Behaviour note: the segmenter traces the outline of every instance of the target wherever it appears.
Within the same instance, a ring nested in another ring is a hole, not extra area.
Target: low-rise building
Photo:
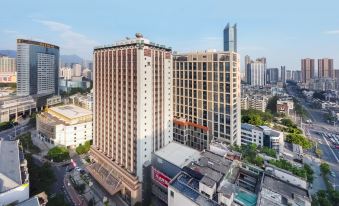
[[[291,97],[287,97],[285,98],[281,98],[278,100],[277,101],[277,105],[276,103],[277,109],[277,113],[285,114],[286,116],[290,115],[294,108],[294,102],[292,98]]]
[[[24,158],[23,153],[19,149],[19,141],[7,141],[0,139],[0,205],[5,205],[16,204],[24,201],[29,199],[29,176],[27,166],[27,162]]]
[[[241,109],[253,109],[258,110],[264,112],[265,112],[267,105],[269,97],[265,95],[257,94],[255,95],[243,95],[241,98]]]
[[[59,79],[59,90],[63,92],[69,92],[73,89],[82,89],[84,90],[90,88],[91,84],[90,81],[86,80],[84,77],[80,76],[81,77],[72,77],[70,80],[62,78]]]
[[[168,205],[171,206],[183,205],[188,206],[199,206],[203,205],[210,206],[225,206],[256,205],[257,201],[257,197],[256,193],[260,185],[260,178],[262,170],[255,167],[244,165],[240,162],[236,160],[230,160],[224,156],[218,155],[208,150],[202,152],[199,160],[191,162],[180,171],[170,182],[168,186]]]
[[[307,189],[298,186],[289,181],[281,179],[275,176],[268,173],[265,173],[263,177],[262,186],[260,191],[259,198],[258,202],[260,206],[274,205],[275,206],[296,205],[311,206],[311,199]]]
[[[12,118],[18,119],[17,118],[18,116],[24,114],[30,114],[34,111],[36,111],[36,106],[37,108],[36,100],[32,98],[34,97],[29,96],[25,97],[9,96],[11,97],[4,97],[0,98],[0,122],[3,122],[8,121]]]
[[[197,161],[200,157],[200,151],[191,148],[182,144],[175,142],[171,142],[161,149],[152,154],[152,167],[151,171],[152,189],[152,194],[156,197],[163,202],[167,204],[168,193],[167,192],[168,186],[171,180],[188,164],[193,161]]]
[[[83,95],[79,93],[74,95],[70,96],[67,101],[70,103],[74,104],[91,111],[93,110],[93,92],[86,94]]]
[[[241,126],[241,143],[242,145],[255,144],[262,147],[268,147],[273,149],[280,153],[282,151],[284,143],[283,140],[283,133],[272,129],[266,126],[255,126],[250,124],[244,123]]]
[[[45,142],[51,146],[59,145],[69,147],[75,147],[79,145],[84,143],[85,141],[92,140],[92,112],[83,108],[79,107],[75,105],[64,105],[62,106],[48,108],[43,112],[37,116],[37,125],[38,137]]]

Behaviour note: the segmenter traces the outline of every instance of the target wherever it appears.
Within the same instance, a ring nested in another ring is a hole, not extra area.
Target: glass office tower
[[[17,95],[20,96],[36,95],[53,94],[58,94],[58,80],[59,58],[59,47],[51,44],[40,42],[22,39],[17,39]]]
[[[237,52],[237,25],[235,24],[232,26],[228,23],[224,30],[224,51]]]

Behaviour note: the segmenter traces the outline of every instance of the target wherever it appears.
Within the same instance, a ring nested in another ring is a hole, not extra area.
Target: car
[[[80,167],[75,167],[75,170],[79,172],[82,170]]]
[[[336,174],[332,171],[331,170],[330,174],[332,177],[336,177]]]

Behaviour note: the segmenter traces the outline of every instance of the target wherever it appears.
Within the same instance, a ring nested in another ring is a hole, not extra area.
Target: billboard
[[[152,179],[161,185],[167,188],[171,179],[167,176],[153,167],[152,168]]]

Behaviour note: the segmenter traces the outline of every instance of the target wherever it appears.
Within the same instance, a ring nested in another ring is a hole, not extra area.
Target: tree
[[[304,137],[303,135],[292,133],[293,134],[288,134],[286,137],[286,142],[287,142],[300,145],[304,148],[302,149],[309,149],[313,146],[312,142]]]
[[[327,92],[321,91],[319,92],[314,92],[312,96],[314,97],[312,98],[323,100],[325,100],[325,95],[323,95]]]
[[[323,174],[326,175],[330,172],[330,168],[329,164],[328,164],[324,162],[322,164],[321,162],[320,168]]]
[[[260,111],[258,110],[251,109],[247,110],[243,110],[241,111],[242,115],[242,121],[243,123],[247,123],[258,126],[267,124],[268,123],[272,122],[273,118],[273,116],[269,113]]]
[[[281,123],[285,126],[290,127],[297,128],[297,125],[293,123],[293,121],[291,119],[285,118],[281,120]]]
[[[48,151],[47,157],[52,160],[56,162],[59,162],[69,159],[69,153],[66,147],[61,147],[57,146],[53,148]]]
[[[86,141],[83,145],[79,145],[76,149],[76,151],[80,156],[80,154],[84,154],[88,152],[90,149],[91,143],[90,141]]]
[[[277,112],[277,102],[279,98],[278,96],[275,96],[271,97],[268,101],[266,108],[266,111],[272,113],[272,114],[276,114]]]

